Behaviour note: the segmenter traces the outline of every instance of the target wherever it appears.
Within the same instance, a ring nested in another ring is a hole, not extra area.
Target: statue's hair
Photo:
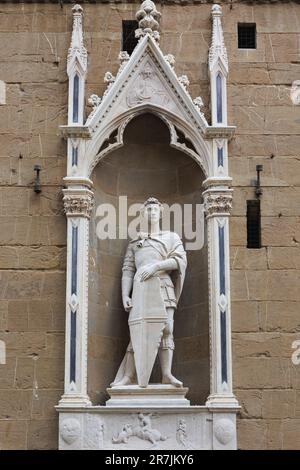
[[[152,197],[152,196],[148,198],[143,204],[144,207],[146,207],[151,204],[156,204],[160,206],[162,206],[162,205],[158,199],[154,197]]]
[[[142,214],[149,205],[154,204],[158,205],[159,206],[161,215],[162,215],[163,209],[164,209],[162,203],[156,198],[152,196],[151,196],[143,203],[140,209],[140,213]]]

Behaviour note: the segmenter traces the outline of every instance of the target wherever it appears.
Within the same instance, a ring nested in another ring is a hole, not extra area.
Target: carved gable
[[[109,73],[108,87],[101,100],[93,110],[86,123],[93,133],[97,127],[97,124],[107,118],[108,112],[110,121],[116,117],[141,106],[150,105],[160,111],[166,111],[185,121],[189,121],[201,131],[209,127],[198,105],[199,100],[194,103],[187,90],[188,81],[186,77],[177,77],[172,65],[174,59],[171,55],[164,57],[157,43],[148,33],[140,41],[131,57],[125,61],[122,59],[124,52],[120,53],[121,63],[120,68],[116,78]]]

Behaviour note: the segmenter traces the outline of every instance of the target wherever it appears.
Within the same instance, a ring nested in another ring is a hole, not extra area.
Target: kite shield
[[[132,297],[132,308],[128,319],[130,334],[134,355],[138,384],[140,387],[147,387],[157,354],[161,340],[163,331],[167,320],[167,314],[161,292],[160,279],[157,277],[152,277],[145,281],[140,281],[138,276],[134,281]]]

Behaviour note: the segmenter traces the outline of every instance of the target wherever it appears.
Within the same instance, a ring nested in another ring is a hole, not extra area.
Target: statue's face
[[[161,209],[159,205],[157,204],[150,204],[146,206],[144,210],[144,216],[146,220],[150,223],[154,223],[159,221],[161,213]]]

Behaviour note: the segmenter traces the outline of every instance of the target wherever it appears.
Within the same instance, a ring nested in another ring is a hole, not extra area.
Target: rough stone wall
[[[299,151],[300,145],[300,107],[292,104],[290,94],[292,82],[300,78],[299,34],[300,30],[300,4],[290,3],[286,4],[248,6],[236,4],[232,10],[226,7],[224,22],[225,38],[230,59],[229,96],[229,122],[237,126],[236,136],[231,143],[229,165],[234,184],[234,204],[231,228],[231,258],[233,358],[234,390],[242,406],[241,417],[238,424],[238,445],[244,449],[300,449],[299,427],[300,423],[300,366],[294,365],[291,360],[293,341],[300,339],[299,303],[300,297],[299,291],[300,193],[299,181],[300,167]],[[254,190],[250,182],[256,178],[255,164],[264,164],[262,176],[263,194],[261,200],[262,222],[262,249],[246,249],[246,199],[254,199]],[[252,51],[238,50],[236,46],[236,23],[240,22],[255,22],[257,26],[257,49]]]
[[[299,49],[300,5],[295,2],[279,2],[268,4],[225,3],[223,22],[230,63],[229,90],[229,123],[237,125],[237,134],[230,146],[230,172],[234,179],[234,210],[231,224],[233,357],[235,391],[242,405],[238,428],[238,448],[300,448],[300,395],[299,366],[293,366],[291,359],[293,341],[299,339],[299,243],[300,239],[299,140],[300,108],[292,105],[289,96],[292,81],[300,78]],[[1,78],[7,85],[7,105],[0,105],[0,339],[7,343],[7,365],[0,365],[0,449],[48,449],[57,447],[57,419],[54,407],[62,393],[64,360],[65,226],[61,200],[61,180],[66,171],[66,147],[58,132],[58,125],[66,123],[67,88],[66,55],[70,40],[71,22],[70,5],[0,3]],[[191,80],[190,91],[193,96],[202,95],[208,112],[207,54],[211,35],[210,4],[192,5],[159,5],[162,15],[162,47],[165,53],[174,53],[178,73],[186,73]],[[85,5],[85,41],[89,54],[89,68],[87,94],[103,92],[103,75],[108,70],[116,73],[121,40],[121,19],[134,19],[136,4],[97,4]],[[263,248],[259,250],[246,250],[246,199],[254,197],[251,185],[257,163],[263,163],[262,232]],[[240,21],[257,22],[258,49],[250,52],[237,50],[236,24]],[[33,193],[33,165],[41,163],[42,194]]]
[[[6,105],[0,106],[0,302],[0,339],[6,343],[7,365],[0,365],[0,449],[48,449],[57,447],[57,418],[55,408],[63,388],[64,353],[65,267],[66,223],[62,213],[61,190],[62,179],[66,170],[66,145],[58,135],[58,126],[66,121],[67,86],[65,74],[65,40],[69,40],[68,23],[56,6],[14,5],[0,5],[1,77],[6,83]],[[42,193],[38,195],[33,192],[34,164],[41,164]]]

